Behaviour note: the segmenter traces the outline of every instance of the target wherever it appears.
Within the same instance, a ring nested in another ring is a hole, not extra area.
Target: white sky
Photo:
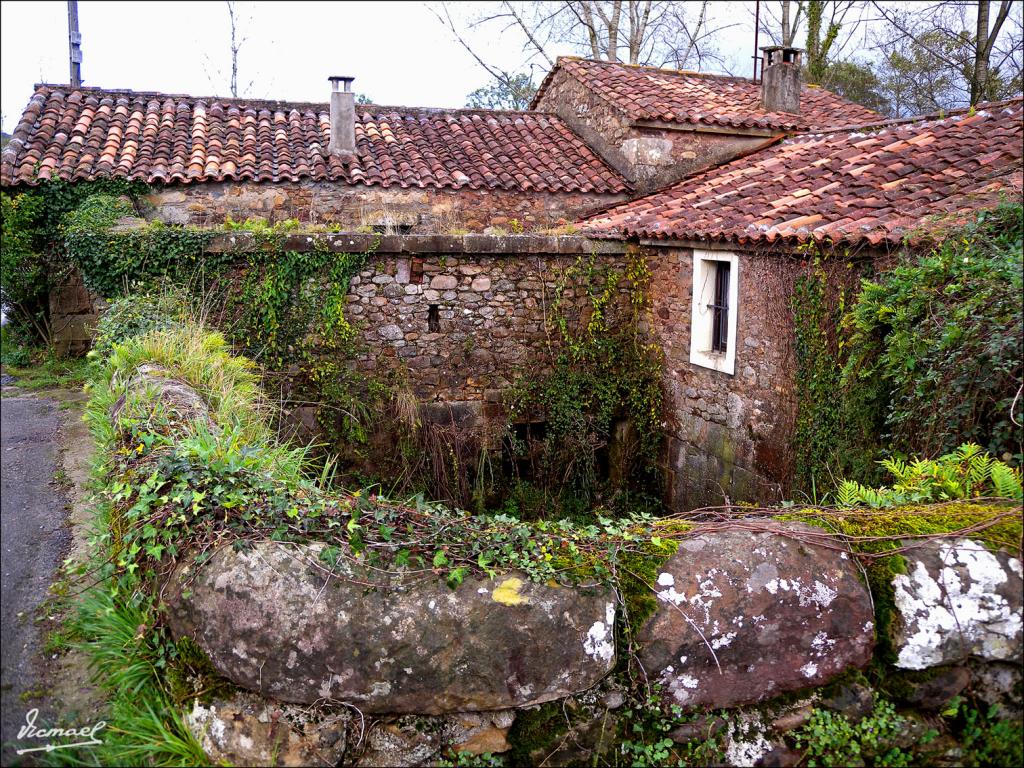
[[[354,75],[354,89],[381,105],[463,107],[468,93],[489,82],[489,76],[453,38],[424,2],[239,2],[246,42],[239,55],[239,90],[248,97],[327,102],[329,74]],[[79,15],[83,57],[82,72],[84,85],[200,95],[229,94],[229,23],[225,2],[107,2],[80,0]],[[69,81],[66,1],[34,1],[0,1],[0,91],[3,129],[11,133],[37,82],[65,83]],[[753,44],[750,2],[722,2],[715,4],[715,15],[741,24],[723,33],[722,46],[740,75],[746,73]],[[471,39],[495,64],[514,71],[522,69],[522,39],[493,25],[488,30],[473,32]],[[456,20],[478,18],[492,4],[484,2],[454,2],[449,5]],[[569,48],[554,53],[573,53]]]

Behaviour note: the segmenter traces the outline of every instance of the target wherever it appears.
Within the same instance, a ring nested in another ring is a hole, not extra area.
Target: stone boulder
[[[405,715],[393,719],[379,721],[370,728],[363,744],[350,755],[346,755],[345,764],[352,764],[361,768],[390,768],[396,766],[439,765],[447,757],[460,753],[475,755],[503,753],[509,749],[507,735],[515,717],[514,711],[507,710],[498,712],[466,713],[441,716],[425,716]]]
[[[516,573],[488,579],[468,579],[454,591],[437,578],[385,577],[328,566],[319,560],[322,544],[305,546],[265,541],[246,549],[221,546],[201,566],[190,560],[178,565],[165,591],[169,626],[176,637],[193,637],[222,675],[244,688],[289,702],[344,701],[367,713],[446,714],[514,708],[558,699],[594,686],[614,667],[615,655],[613,636],[615,601],[604,588],[537,584]]]
[[[962,661],[972,656],[988,661],[1020,661],[1022,657],[1022,588],[1022,561],[1006,553],[989,551],[982,543],[966,539],[950,541],[933,540],[922,544],[904,554],[907,572],[893,577],[894,598],[897,616],[894,622],[893,639],[897,667],[916,670]]]
[[[639,633],[640,660],[648,675],[661,678],[665,692],[685,708],[723,708],[759,702],[789,691],[822,685],[849,668],[868,664],[875,639],[871,599],[853,560],[847,554],[785,536],[781,524],[778,532],[756,532],[740,529],[706,533],[682,541],[679,550],[663,566],[654,586],[660,606]],[[805,526],[791,524],[789,530],[812,530]]]
[[[141,364],[125,387],[125,391],[111,409],[110,419],[116,426],[123,411],[128,406],[129,398],[149,392],[155,393],[154,409],[159,407],[171,418],[174,423],[182,425],[200,421],[212,428],[213,424],[207,403],[193,387],[175,378],[164,368],[151,364]]]
[[[348,727],[354,716],[351,712],[322,712],[293,705],[282,705],[245,692],[240,692],[230,698],[217,700],[207,705],[195,702],[191,711],[185,714],[186,725],[200,744],[213,765],[266,766],[335,766],[341,761],[346,751]]]

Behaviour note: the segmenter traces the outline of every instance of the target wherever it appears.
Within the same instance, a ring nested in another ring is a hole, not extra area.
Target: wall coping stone
[[[361,232],[321,233],[292,232],[283,236],[282,248],[302,252],[314,250],[318,242],[326,243],[328,250],[335,252],[363,252],[371,250],[376,242],[375,252],[389,254],[427,254],[431,253],[515,255],[530,254],[623,254],[631,247],[623,241],[597,240],[571,235],[556,236],[529,234],[490,235],[486,234],[447,235],[443,234],[405,234],[381,235]],[[252,233],[240,231],[218,234],[207,247],[207,252],[216,253],[258,250],[258,241]]]

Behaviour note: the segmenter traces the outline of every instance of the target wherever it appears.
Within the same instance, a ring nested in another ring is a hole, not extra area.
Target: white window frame
[[[692,302],[690,352],[690,363],[732,375],[735,371],[740,263],[738,255],[732,252],[694,249],[692,273]],[[707,307],[714,302],[716,265],[719,261],[730,264],[730,275],[728,291],[728,333],[725,353],[712,351],[713,333],[713,311]]]

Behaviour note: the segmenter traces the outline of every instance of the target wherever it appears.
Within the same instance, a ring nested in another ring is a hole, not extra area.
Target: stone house
[[[747,79],[567,57],[561,57],[541,84],[530,108],[557,115],[631,182],[638,192],[650,191],[701,169],[727,161],[740,154],[753,151],[780,134],[811,130],[827,126],[863,124],[878,119],[875,113],[819,87],[800,83],[800,50],[790,48],[766,47],[762,83]]]
[[[675,505],[686,508],[723,499],[769,498],[787,479],[796,414],[791,289],[809,252],[831,255],[843,266],[859,261],[887,262],[901,249],[927,248],[930,228],[1022,194],[1024,172],[1021,99],[978,107],[978,112],[890,121],[860,127],[796,134],[746,156],[689,177],[654,194],[613,207],[582,224],[581,231],[591,237],[632,241],[648,249],[658,279],[652,280],[652,333],[666,352],[666,383],[672,417],[667,476],[678,481],[670,491]]]
[[[207,225],[259,216],[274,221],[293,217],[309,224],[335,224],[347,229],[362,227],[408,232],[480,231],[488,226],[508,226],[513,218],[530,230],[572,220],[590,209],[625,199],[631,187],[556,116],[531,112],[491,112],[484,110],[445,110],[355,105],[352,92],[338,92],[332,105],[211,98],[61,86],[38,85],[2,157],[3,186],[31,185],[52,178],[74,181],[110,177],[140,180],[154,186],[151,215],[169,223]],[[334,141],[341,128],[348,128],[344,143]]]
[[[139,179],[152,185],[148,215],[174,224],[212,225],[254,217],[335,225],[343,234],[294,237],[296,250],[324,237],[335,251],[357,248],[376,232],[385,234],[372,260],[350,287],[349,312],[361,321],[369,352],[361,366],[403,365],[417,399],[459,411],[461,419],[480,422],[501,418],[497,404],[514,368],[551,343],[547,314],[557,278],[584,253],[620,266],[631,249],[645,253],[651,271],[652,311],[645,330],[665,351],[670,441],[664,457],[669,501],[680,509],[723,500],[766,500],[784,492],[790,474],[795,413],[790,297],[805,246],[812,241],[852,259],[884,259],[897,249],[927,242],[927,223],[935,216],[959,215],[1021,191],[1021,100],[949,117],[890,122],[823,89],[799,84],[799,50],[766,48],[763,82],[568,58],[559,59],[528,111],[439,110],[354,104],[349,78],[335,78],[330,105],[194,97],[39,85],[0,160],[0,183],[11,191],[52,177],[78,182],[105,176]],[[93,307],[77,284],[55,294],[51,308],[84,338]],[[587,237],[559,236],[570,221]]]

